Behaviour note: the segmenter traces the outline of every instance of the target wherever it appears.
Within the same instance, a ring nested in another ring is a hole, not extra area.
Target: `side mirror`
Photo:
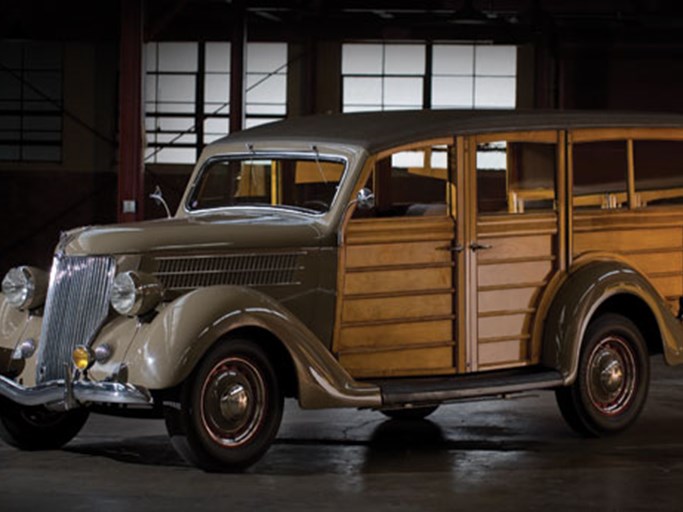
[[[358,193],[356,198],[357,206],[358,210],[367,210],[371,209],[375,207],[375,196],[371,190],[367,188],[362,188]]]
[[[172,217],[170,210],[166,201],[163,196],[162,192],[159,185],[157,185],[153,193],[149,197],[155,201],[157,205],[163,206],[166,212],[168,218]]]

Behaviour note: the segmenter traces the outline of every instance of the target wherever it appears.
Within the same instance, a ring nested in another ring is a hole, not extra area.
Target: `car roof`
[[[229,143],[255,144],[262,142],[288,141],[309,144],[344,144],[362,147],[370,152],[374,152],[417,141],[463,134],[552,129],[627,127],[654,127],[683,128],[683,115],[663,113],[601,111],[520,110],[403,110],[304,116],[291,118],[234,133],[213,143],[217,145]]]

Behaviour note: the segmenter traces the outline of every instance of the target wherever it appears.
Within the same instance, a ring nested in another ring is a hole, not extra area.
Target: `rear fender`
[[[666,362],[671,365],[683,364],[683,328],[659,294],[645,277],[625,262],[617,260],[591,262],[579,265],[570,271],[554,296],[546,318],[543,338],[542,363],[561,372],[566,384],[574,383],[577,373],[581,344],[588,325],[602,304],[619,295],[628,295],[639,299],[650,311],[655,319],[661,338],[662,348]]]

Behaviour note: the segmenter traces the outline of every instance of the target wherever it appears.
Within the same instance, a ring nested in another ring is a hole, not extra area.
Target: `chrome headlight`
[[[44,302],[47,292],[49,278],[47,273],[37,268],[25,266],[11,268],[2,280],[2,291],[9,303],[20,309],[32,309],[36,307],[41,306]]]
[[[110,298],[110,302],[114,310],[122,315],[133,316],[141,315],[150,311],[160,303],[163,298],[163,287],[159,281],[154,277],[150,275],[133,271],[127,271],[119,274],[115,277]]]

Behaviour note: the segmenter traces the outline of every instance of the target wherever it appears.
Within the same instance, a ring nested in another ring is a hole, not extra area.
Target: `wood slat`
[[[479,264],[502,259],[522,258],[549,257],[553,256],[552,247],[552,237],[548,235],[534,235],[530,236],[503,238],[488,241],[492,247],[489,249],[480,253],[478,257]]]
[[[523,288],[488,291],[480,291],[478,297],[478,309],[479,313],[508,310],[516,308],[528,308],[535,307],[540,295],[540,288],[536,287],[531,287],[527,288]]]
[[[418,318],[433,315],[447,315],[452,313],[452,303],[453,297],[451,293],[427,295],[415,295],[396,297],[379,298],[347,299],[343,303],[342,322],[346,323],[355,322],[362,322],[374,320],[403,319]]]
[[[552,270],[552,263],[549,261],[540,261],[536,262],[516,263],[488,265],[478,266],[479,287],[488,287],[510,285],[518,283],[545,282],[549,276]]]
[[[668,249],[674,247],[683,248],[683,231],[679,228],[666,228],[662,229],[644,229],[620,231],[582,232],[574,234],[574,255],[589,251],[610,251],[617,252],[622,251],[652,249]]]
[[[452,288],[452,268],[448,267],[441,268],[414,269],[408,272],[401,270],[395,270],[371,272],[352,273],[346,274],[344,285],[344,295],[368,293],[368,292],[379,293],[415,291]]]
[[[454,236],[454,225],[451,217],[399,217],[384,219],[365,219],[353,220],[349,222],[345,239],[347,245],[383,243],[416,242],[434,240],[451,240]]]
[[[650,279],[653,285],[664,298],[677,297],[683,295],[683,277],[655,277]]]
[[[683,271],[683,254],[680,252],[667,252],[663,253],[640,253],[627,255],[627,258],[635,264],[639,269],[647,274],[667,272],[679,272]]]
[[[371,326],[343,327],[340,333],[339,352],[350,349],[363,347],[367,348],[398,347],[402,345],[428,344],[441,342],[453,339],[453,320],[439,320],[419,322],[387,324]]]
[[[413,264],[451,263],[451,259],[449,238],[442,241],[410,242],[363,245],[351,245],[346,248],[346,263],[347,269],[355,269],[368,267]]]
[[[508,364],[517,361],[522,361],[523,355],[522,344],[522,340],[509,340],[493,343],[484,343],[478,345],[478,363],[483,366],[487,365],[502,364]]]
[[[482,317],[478,319],[478,335],[479,339],[497,337],[510,337],[528,334],[532,315],[528,314],[516,314],[512,315],[506,315],[495,317]]]
[[[452,362],[453,358],[453,345],[449,346],[401,350],[403,351],[378,352],[371,354],[340,354],[340,361],[353,377],[398,376],[433,374],[447,374],[454,373]]]

